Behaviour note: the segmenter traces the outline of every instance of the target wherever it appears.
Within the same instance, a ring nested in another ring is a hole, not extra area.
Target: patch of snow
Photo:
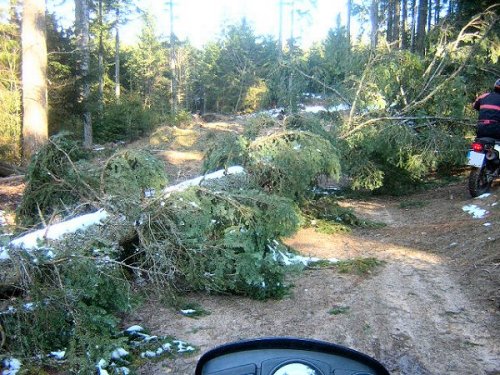
[[[0,227],[2,226],[6,226],[7,224],[5,217],[5,211],[1,210],[0,211]]]
[[[485,193],[479,196],[475,198],[477,199],[484,199],[492,195],[490,194],[492,193]]]
[[[115,360],[129,355],[129,352],[127,351],[123,348],[116,348],[111,354],[111,358]]]
[[[3,260],[9,260],[10,258],[8,251],[8,249],[0,246],[0,261]]]
[[[117,373],[119,375],[129,375],[131,370],[126,367],[120,367],[115,369],[115,373]]]
[[[109,375],[108,371],[103,368],[104,367],[106,367],[106,361],[103,359],[101,359],[96,366],[98,375]]]
[[[183,309],[185,310],[181,310],[181,313],[185,315],[188,315],[196,313],[196,310],[192,309]]]
[[[319,258],[311,257],[305,257],[287,252],[285,253],[281,251],[277,251],[273,248],[269,246],[270,249],[273,253],[273,257],[276,261],[280,261],[287,266],[300,264],[307,265],[312,262],[315,262],[320,260]]]
[[[486,223],[484,223],[483,226],[488,227],[492,225],[492,223],[488,222]]]
[[[25,303],[23,306],[26,312],[27,311],[34,311],[36,306],[34,303]]]
[[[2,364],[3,368],[2,375],[15,375],[20,371],[21,365],[22,365],[20,361],[14,358],[8,358],[3,360]]]
[[[157,356],[155,352],[151,351],[148,350],[148,351],[141,353],[140,356],[142,358],[153,358]]]
[[[184,342],[179,340],[174,340],[173,343],[177,345],[177,349],[178,353],[188,352],[190,351],[194,351],[195,349],[191,346]]]
[[[63,360],[65,356],[66,352],[62,350],[58,351],[52,351],[49,356],[55,358],[57,360]]]
[[[495,202],[490,205],[493,207],[495,206],[498,205],[498,202]]]
[[[155,189],[151,188],[149,188],[144,190],[144,194],[145,198],[150,198],[154,197],[156,192]]]
[[[1,310],[0,315],[8,315],[15,314],[17,311],[17,309],[12,306],[8,306],[7,309],[8,310],[2,311]]]
[[[130,333],[135,333],[139,332],[144,331],[144,328],[138,325],[133,325],[125,330],[125,332]]]
[[[227,175],[240,174],[245,173],[244,167],[238,166],[232,166],[227,169],[227,171],[223,169],[218,171],[201,176],[193,179],[187,180],[176,185],[171,186],[167,186],[163,191],[163,193],[169,193],[174,192],[183,191],[190,187],[199,186],[204,180],[217,179],[224,177]]]
[[[46,228],[29,233],[10,242],[10,246],[25,249],[39,249],[38,242],[45,239],[56,240],[60,239],[63,235],[76,232],[76,231],[85,229],[100,222],[108,217],[108,213],[104,210],[100,210],[90,214],[82,215],[66,221],[49,226]]]
[[[479,207],[476,205],[465,205],[467,206],[463,206],[462,209],[463,211],[469,213],[475,219],[480,219],[485,217],[488,213],[488,211]]]
[[[304,108],[304,112],[311,113],[317,113],[327,111],[327,109],[323,106],[316,105],[314,106],[307,106]]]

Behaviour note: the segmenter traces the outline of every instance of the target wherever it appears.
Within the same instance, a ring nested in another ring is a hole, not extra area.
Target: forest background
[[[446,123],[454,133],[461,124],[472,125],[474,115],[469,106],[477,94],[490,87],[499,75],[498,7],[491,1],[396,0],[346,1],[347,20],[345,25],[338,19],[323,40],[305,49],[300,48],[300,35],[294,32],[294,25],[314,7],[314,1],[276,2],[280,9],[278,38],[256,34],[244,17],[239,23],[224,26],[219,36],[200,49],[177,38],[174,27],[175,3],[165,3],[170,15],[171,34],[165,39],[159,38],[154,18],[148,11],[140,13],[142,26],[136,45],[120,45],[120,31],[138,9],[131,0],[75,0],[75,26],[64,30],[57,22],[61,15],[46,13],[44,2],[24,1],[24,13],[38,8],[32,3],[42,3],[42,11],[32,29],[26,26],[22,35],[22,3],[11,0],[1,23],[1,105],[0,154],[3,159],[17,164],[31,157],[27,128],[41,128],[41,145],[48,136],[65,130],[83,140],[88,148],[94,143],[134,140],[150,132],[160,124],[173,124],[193,112],[248,113],[271,107],[284,107],[289,113],[296,112],[303,93],[323,94],[331,106],[343,105],[349,116],[333,120],[340,130],[340,138],[360,142],[351,136],[367,126],[394,125],[428,126]],[[22,60],[22,38],[29,39],[28,33],[39,33],[46,42],[48,64],[46,69],[36,69],[43,77],[34,78],[33,73],[21,75],[22,61],[39,61],[28,56]],[[46,83],[47,98],[29,99],[22,100],[23,84],[26,97],[37,89],[27,85],[29,79]],[[27,120],[28,106],[35,101],[42,102],[42,113],[34,120]],[[350,25],[355,17],[365,31],[353,38]],[[290,35],[283,35],[283,11],[289,12]],[[35,18],[24,17],[26,23]],[[23,121],[25,130],[23,152]],[[39,120],[46,115],[48,122]]]

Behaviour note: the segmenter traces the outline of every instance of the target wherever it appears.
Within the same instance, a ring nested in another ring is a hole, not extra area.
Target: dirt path
[[[340,274],[335,268],[308,270],[295,280],[292,296],[283,300],[261,302],[238,297],[193,295],[187,298],[200,304],[212,314],[195,320],[187,318],[170,309],[155,305],[143,310],[137,320],[159,334],[172,335],[200,347],[198,355],[144,366],[140,374],[192,374],[196,361],[203,352],[219,344],[245,338],[282,335],[314,338],[342,344],[369,354],[382,361],[393,374],[500,374],[499,306],[500,214],[496,194],[481,200],[469,200],[462,183],[400,199],[387,197],[365,201],[348,201],[343,204],[353,207],[358,214],[387,223],[386,227],[379,229],[361,229],[349,234],[329,236],[313,233],[312,229],[303,230],[287,242],[305,254],[328,258],[349,259],[359,257],[374,257],[385,262],[372,275],[364,276]],[[475,204],[490,211],[484,219],[475,219],[461,209],[465,204]],[[344,312],[334,315],[328,312],[335,307]],[[403,209],[405,201],[412,208]]]

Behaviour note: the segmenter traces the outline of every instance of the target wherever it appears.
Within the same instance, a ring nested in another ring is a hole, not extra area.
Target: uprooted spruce
[[[336,179],[340,173],[340,165],[338,152],[329,140],[317,134],[306,131],[295,130],[278,132],[271,135],[260,137],[251,142],[240,136],[230,134],[226,138],[209,149],[204,160],[204,166],[206,171],[222,168],[239,163],[244,165],[252,179],[261,187],[270,193],[288,197],[297,202],[302,201],[316,184],[318,176],[323,175]]]
[[[284,279],[286,269],[277,261],[284,246],[279,242],[280,238],[294,233],[298,227],[299,217],[295,204],[289,199],[265,193],[258,189],[240,189],[235,186],[247,177],[241,176],[231,177],[234,186],[213,182],[158,198],[145,208],[138,228],[139,242],[138,253],[134,256],[140,268],[149,270],[153,281],[173,287],[178,290],[201,290],[210,292],[243,294],[258,298],[281,297],[288,289]]]

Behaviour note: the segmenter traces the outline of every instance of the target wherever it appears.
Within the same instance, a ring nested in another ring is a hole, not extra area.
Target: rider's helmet
[[[497,79],[494,85],[494,91],[495,91],[500,93],[500,79]]]

